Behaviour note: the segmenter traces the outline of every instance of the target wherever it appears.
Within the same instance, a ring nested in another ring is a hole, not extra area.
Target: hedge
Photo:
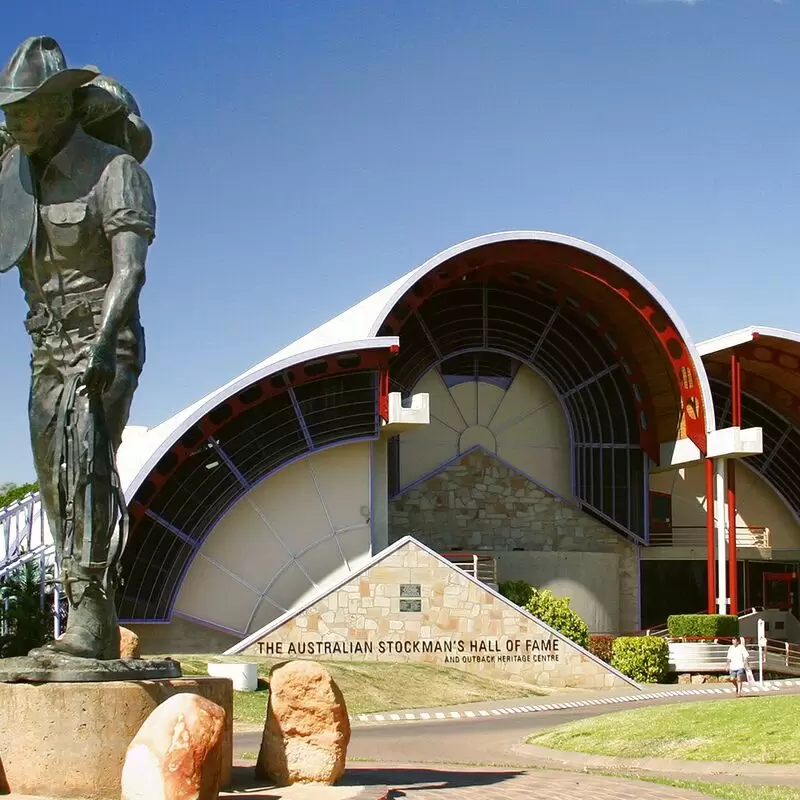
[[[668,633],[671,637],[686,638],[711,638],[739,636],[739,620],[737,616],[730,615],[687,614],[685,615],[673,615],[668,618],[667,623]]]
[[[653,636],[640,636],[636,637],[619,637],[613,643],[613,657],[611,662],[612,666],[627,676],[638,682],[645,683],[659,683],[665,680],[669,671],[668,652],[668,644],[664,638]]]

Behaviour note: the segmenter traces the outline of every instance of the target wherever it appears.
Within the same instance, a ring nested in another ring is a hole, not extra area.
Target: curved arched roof
[[[736,356],[740,368],[742,401],[742,427],[761,427],[764,445],[763,453],[750,457],[744,462],[774,488],[796,516],[800,520],[800,490],[796,477],[800,468],[800,333],[768,326],[749,326],[701,343],[698,347],[711,381],[721,425],[732,424],[731,403],[731,357]]]
[[[800,333],[768,326],[749,326],[700,343],[698,348],[710,377],[729,382],[730,358],[735,353],[741,366],[742,380],[742,389],[789,419],[796,425],[800,426]]]
[[[398,302],[415,286],[455,258],[477,253],[488,246],[519,243],[537,243],[561,246],[567,252],[589,259],[596,283],[592,283],[586,270],[576,269],[583,289],[607,296],[616,305],[610,310],[635,309],[643,319],[650,314],[652,338],[662,337],[662,345],[669,346],[670,337],[676,337],[685,350],[677,361],[683,360],[690,368],[692,375],[683,380],[693,385],[683,395],[699,392],[696,423],[703,428],[701,438],[716,428],[712,395],[700,356],[683,322],[661,292],[631,265],[611,253],[583,240],[561,234],[539,231],[511,231],[489,234],[462,242],[439,253],[415,269],[293,343],[153,429],[128,429],[119,454],[121,476],[129,501],[157,462],[182,435],[209,410],[229,396],[268,375],[310,359],[347,351],[397,345],[397,339],[378,336]],[[671,359],[666,349],[661,348],[665,358]],[[567,275],[566,270],[559,270],[559,277]]]
[[[354,353],[370,350],[389,350],[398,346],[398,337],[376,337],[365,340],[320,341],[315,347],[305,348],[301,346],[310,336],[297,341],[283,350],[256,365],[231,381],[152,429],[131,427],[126,430],[118,456],[119,469],[126,496],[129,502],[163,455],[195,424],[220,403],[264,379],[281,373],[298,365],[310,363],[339,354]]]
[[[706,434],[716,428],[711,394],[700,356],[682,321],[663,295],[633,267],[607,251],[573,237],[538,231],[513,231],[478,237],[445,250],[388,288],[381,297],[382,303],[369,334],[399,334],[402,326],[435,293],[482,282],[490,290],[499,281],[530,305],[538,302],[543,288],[550,293],[564,317],[569,309],[577,311],[584,327],[594,330],[596,339],[603,339],[623,365],[631,380],[646,428],[655,428],[656,444],[688,436],[704,452]],[[549,328],[539,328],[539,336],[546,337]],[[514,338],[510,326],[506,334]],[[650,456],[658,461],[657,451]]]

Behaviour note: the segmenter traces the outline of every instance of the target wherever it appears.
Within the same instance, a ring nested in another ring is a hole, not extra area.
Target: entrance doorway
[[[796,563],[791,563],[748,561],[746,565],[746,578],[747,592],[746,605],[768,609],[791,611],[796,617],[800,611],[798,601],[800,597],[798,590],[798,577],[800,577],[800,569]]]
[[[763,577],[764,608],[794,611],[797,582],[797,572],[764,572]]]

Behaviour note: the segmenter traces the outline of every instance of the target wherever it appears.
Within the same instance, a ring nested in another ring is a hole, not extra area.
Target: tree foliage
[[[25,655],[31,649],[42,645],[51,636],[52,615],[47,603],[41,608],[40,581],[40,571],[38,562],[29,561],[13,572],[0,578],[0,658]]]
[[[6,483],[0,484],[0,509],[4,508],[12,503],[25,497],[33,492],[38,491],[38,483],[33,482],[20,485],[13,483]]]

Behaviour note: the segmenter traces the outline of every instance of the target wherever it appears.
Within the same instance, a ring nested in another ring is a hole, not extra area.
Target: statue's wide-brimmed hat
[[[19,46],[0,75],[0,107],[8,106],[23,100],[37,93],[55,93],[71,91],[89,82],[100,73],[97,69],[89,66],[77,69],[67,67],[64,55],[59,45],[53,38],[46,36],[35,36],[27,39]]]

